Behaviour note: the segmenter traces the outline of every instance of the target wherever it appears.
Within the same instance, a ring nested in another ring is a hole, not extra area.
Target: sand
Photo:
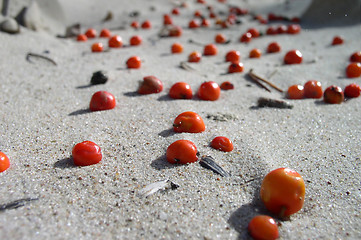
[[[1,75],[0,90],[1,115],[0,130],[0,150],[10,158],[11,167],[0,175],[0,205],[26,198],[38,199],[25,203],[22,207],[0,211],[0,239],[248,239],[247,224],[254,215],[268,213],[259,198],[259,189],[262,179],[269,171],[281,167],[293,168],[303,176],[306,186],[305,206],[288,220],[279,220],[280,239],[361,239],[360,145],[361,99],[354,99],[335,105],[324,104],[321,99],[287,100],[294,105],[294,109],[255,108],[259,96],[284,100],[284,95],[273,90],[269,93],[249,81],[246,74],[252,67],[258,75],[266,77],[283,89],[295,84],[302,84],[311,79],[319,80],[325,88],[333,84],[343,87],[353,82],[360,83],[360,78],[350,80],[344,76],[350,54],[360,50],[360,23],[343,26],[330,25],[319,28],[304,28],[299,35],[264,36],[247,44],[238,43],[238,38],[251,26],[264,31],[268,27],[251,20],[250,16],[242,17],[243,24],[223,30],[214,27],[192,30],[187,29],[187,24],[196,8],[206,13],[205,6],[188,1],[189,9],[181,9],[181,16],[173,16],[173,20],[184,29],[182,38],[158,38],[157,34],[162,27],[162,16],[174,7],[174,1],[107,1],[99,6],[99,1],[83,1],[72,6],[69,1],[62,2],[64,22],[53,21],[65,27],[77,22],[82,23],[82,29],[125,26],[125,29],[112,31],[121,36],[126,44],[131,36],[138,34],[144,39],[140,47],[128,47],[95,54],[90,52],[90,45],[97,40],[106,43],[106,38],[80,43],[73,39],[55,38],[64,31],[45,30],[33,31],[23,27],[18,35],[0,34]],[[167,164],[164,151],[177,139],[188,139],[195,143],[201,155],[211,155],[232,177],[223,178],[195,163],[182,166]],[[234,84],[235,90],[222,92],[219,100],[213,102],[197,100],[171,100],[167,95],[169,89],[176,81],[187,81],[195,92],[201,83],[210,80],[220,83],[227,80]],[[189,53],[195,50],[202,51],[203,47],[188,42],[189,38],[201,43],[211,43],[218,32],[225,34],[232,42],[226,45],[217,45],[219,52],[217,56],[203,58],[199,64],[190,64],[196,71],[187,71],[179,68],[179,62],[186,61]],[[74,144],[85,140],[95,141],[102,149],[103,159],[100,164],[84,167],[76,167],[72,164],[71,153]],[[185,133],[175,134],[171,129],[174,118],[183,111],[195,111],[204,119],[207,131],[197,134]],[[266,13],[275,9],[289,16],[300,15],[307,9],[308,5],[293,0],[288,10],[282,0],[268,0],[258,4],[242,1],[242,5],[255,12]],[[87,111],[91,95],[98,90],[105,90],[115,94],[117,107],[110,111],[91,112]],[[155,75],[164,82],[164,92],[143,96],[135,94],[139,81],[146,75]],[[179,185],[178,189],[155,193],[147,198],[140,198],[137,194],[145,185],[168,178]],[[228,64],[224,62],[224,55],[231,49],[240,50],[245,69],[244,73],[226,74]],[[226,136],[233,141],[235,149],[228,154],[209,148],[210,140],[219,135]],[[263,55],[260,59],[248,59],[248,52],[256,47],[264,51],[271,41],[278,41],[282,47],[281,53]],[[285,67],[282,62],[285,52],[297,48],[303,53],[304,63]],[[132,19],[128,14],[139,10],[138,21],[148,19],[154,24],[151,30],[135,30],[128,27]],[[92,73],[99,70],[107,71],[111,79],[104,85],[89,86]],[[144,62],[140,70],[126,70],[125,61],[132,55],[139,55]],[[14,17],[29,1],[10,2],[9,14]],[[57,65],[35,58],[28,62],[25,55],[30,52],[44,55],[53,59]],[[184,54],[170,55],[170,45],[180,41],[184,46]],[[345,44],[337,46],[329,45],[336,34],[345,37]],[[100,23],[109,10],[113,12],[113,21]],[[209,0],[218,9],[228,10],[226,5]]]

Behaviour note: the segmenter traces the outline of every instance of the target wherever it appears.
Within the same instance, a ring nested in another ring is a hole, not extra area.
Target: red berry
[[[197,151],[196,145],[192,142],[188,140],[178,140],[174,142],[167,148],[166,155],[166,157],[168,162],[173,164],[177,163],[182,164],[187,164],[195,162],[198,160]]]
[[[130,39],[130,45],[135,46],[140,45],[142,42],[142,38],[140,36],[136,35],[134,37],[133,35]]]
[[[102,29],[99,36],[105,38],[109,38],[111,35],[111,33],[109,29]]]
[[[344,94],[341,88],[335,85],[332,85],[325,90],[323,95],[323,99],[325,103],[334,104],[339,104],[343,102],[344,100]]]
[[[0,172],[3,172],[9,168],[10,164],[9,158],[2,152],[0,152]]]
[[[281,48],[280,45],[276,42],[272,42],[268,45],[267,52],[270,53],[280,52]]]
[[[278,34],[282,34],[286,33],[288,29],[286,25],[279,25],[277,28],[277,32]]]
[[[188,58],[188,62],[198,62],[200,61],[202,56],[201,53],[200,53],[196,51],[195,51],[191,53]]]
[[[137,92],[140,94],[149,94],[158,93],[162,91],[163,89],[163,83],[159,79],[154,76],[147,76],[143,78],[143,82],[140,85]]]
[[[241,42],[249,43],[252,39],[252,34],[248,32],[244,34],[243,34],[240,39],[240,43]]]
[[[173,21],[171,17],[169,16],[171,15],[166,14],[164,15],[163,16],[163,24],[166,25],[172,25],[173,23]]]
[[[136,28],[134,29],[138,29],[140,26],[138,21],[134,21],[131,23],[131,27]]]
[[[92,52],[102,52],[103,50],[103,44],[99,42],[92,44],[91,48]]]
[[[197,20],[191,20],[188,25],[189,28],[196,28],[200,27],[200,25]]]
[[[184,132],[193,133],[199,133],[205,131],[205,125],[201,116],[194,112],[188,111],[180,114],[176,117],[173,123],[173,130],[178,133]]]
[[[213,101],[217,100],[220,96],[220,88],[218,84],[212,81],[207,81],[209,82],[203,82],[200,87],[198,91],[198,97],[203,100],[212,101]]]
[[[350,61],[353,62],[357,62],[361,63],[361,51],[360,51],[353,53],[350,57]]]
[[[293,85],[289,87],[287,93],[287,98],[290,99],[303,99],[304,97],[304,87],[300,85]]]
[[[222,34],[217,34],[215,37],[215,42],[218,43],[222,44],[226,42],[227,41],[226,37]]]
[[[84,34],[79,34],[77,37],[77,41],[79,41],[84,42],[88,40],[87,36]]]
[[[254,240],[274,240],[278,238],[279,237],[279,233],[277,224],[274,219],[268,216],[264,215],[258,215],[254,217],[253,217],[251,221],[249,222],[248,229],[249,233]]]
[[[192,90],[189,84],[184,82],[177,82],[170,88],[169,92],[169,96],[174,99],[191,99],[193,95]]]
[[[255,28],[249,28],[247,32],[251,33],[253,39],[254,38],[258,38],[260,35],[259,31]]]
[[[322,86],[320,82],[315,80],[309,80],[311,81],[307,81],[304,85],[304,96],[305,98],[309,98],[318,99],[322,97],[323,93]]]
[[[269,211],[281,217],[286,217],[291,215],[299,211],[302,207],[304,202],[305,196],[305,185],[303,179],[301,175],[295,171],[288,168],[279,168],[272,171],[265,176],[261,185],[260,196],[261,199]]]
[[[229,90],[234,89],[234,85],[230,82],[228,81],[224,81],[226,82],[222,82],[220,86],[221,89],[224,90]]]
[[[95,38],[97,35],[97,33],[95,29],[91,28],[89,29],[85,32],[85,34],[87,37],[88,38]]]
[[[301,30],[301,26],[298,24],[290,24],[287,29],[287,33],[290,34],[298,34]]]
[[[218,51],[217,47],[213,44],[209,44],[204,47],[203,55],[207,56],[216,55]]]
[[[179,43],[175,43],[173,44],[172,44],[171,48],[171,52],[174,53],[182,53],[183,51],[183,45]]]
[[[99,91],[94,93],[91,99],[89,107],[91,111],[97,111],[108,110],[113,109],[116,105],[116,101],[114,95],[106,91]]]
[[[249,57],[252,58],[260,58],[262,54],[261,50],[254,48],[256,49],[252,49],[249,54]]]
[[[173,27],[169,28],[169,36],[172,37],[180,37],[182,35],[182,31],[183,31],[181,27],[179,26],[171,26]]]
[[[120,36],[116,35],[112,36],[108,41],[108,46],[111,48],[118,48],[122,47],[123,44],[122,39]]]
[[[269,35],[276,35],[278,33],[276,29],[274,27],[270,27],[266,30],[266,34]]]
[[[210,25],[210,23],[208,19],[204,18],[203,17],[201,24],[202,27],[209,27]]]
[[[75,145],[72,151],[72,155],[73,159],[75,165],[80,166],[86,166],[95,164],[100,162],[102,158],[101,148],[96,144],[93,142],[89,141],[85,141]]]
[[[179,15],[180,13],[180,12],[179,8],[173,8],[172,10],[172,14],[175,15]]]
[[[243,63],[239,62],[240,63],[231,63],[228,68],[228,73],[234,73],[243,72],[244,68]]]
[[[332,45],[338,45],[343,44],[344,40],[341,36],[336,36],[333,38]]]
[[[356,98],[360,96],[361,88],[358,84],[354,83],[351,84],[346,86],[344,90],[344,95],[349,98]]]
[[[298,64],[302,63],[303,57],[302,58],[302,53],[298,50],[292,50],[288,52],[287,52],[284,58],[284,63],[287,64]]]
[[[357,62],[353,62],[349,64],[346,69],[346,74],[348,78],[356,78],[361,76],[361,63]]]
[[[143,22],[141,26],[143,29],[150,29],[152,26],[150,21],[148,20],[147,20]]]
[[[137,56],[133,56],[129,58],[126,63],[128,68],[137,69],[141,67],[141,59]]]
[[[226,152],[229,152],[233,150],[233,144],[231,140],[226,137],[220,136],[218,136],[213,139],[211,143],[211,147],[218,150]]]
[[[230,51],[226,54],[225,59],[227,62],[238,63],[240,60],[240,52],[235,50],[232,50]]]

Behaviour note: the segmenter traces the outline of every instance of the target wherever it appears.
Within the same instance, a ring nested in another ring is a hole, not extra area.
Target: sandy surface
[[[353,82],[360,83],[360,79],[346,79],[344,71],[351,53],[361,50],[360,41],[361,37],[360,24],[346,26],[305,29],[298,35],[264,36],[247,44],[238,43],[239,36],[251,26],[264,31],[268,25],[261,25],[247,16],[242,18],[243,24],[224,30],[216,28],[189,30],[186,25],[196,9],[206,12],[205,6],[189,1],[189,9],[181,9],[181,15],[172,17],[176,24],[185,28],[181,38],[160,38],[156,36],[162,25],[162,16],[174,7],[173,1],[108,1],[100,7],[98,1],[82,1],[71,10],[68,0],[64,2],[64,26],[77,22],[82,22],[82,32],[91,25],[99,30],[103,27],[126,26],[125,30],[114,31],[127,43],[132,35],[138,34],[145,40],[140,47],[129,47],[96,54],[90,52],[90,45],[95,41],[108,42],[103,38],[80,43],[72,39],[60,39],[44,31],[34,32],[25,28],[17,35],[0,34],[1,49],[0,86],[1,119],[0,124],[0,150],[10,158],[11,167],[0,175],[0,205],[23,198],[39,198],[21,207],[0,212],[0,239],[248,239],[246,225],[254,215],[267,212],[260,201],[258,192],[263,176],[275,168],[288,167],[298,171],[304,178],[306,185],[306,199],[303,209],[286,221],[280,221],[280,239],[361,239],[360,143],[361,99],[354,99],[339,105],[328,105],[319,100],[288,101],[294,105],[293,109],[254,108],[259,97],[284,98],[277,90],[269,93],[250,82],[246,76],[250,68],[263,77],[274,73],[270,80],[283,89],[314,79],[321,81],[324,87],[334,84],[344,87]],[[195,163],[185,166],[169,165],[165,159],[165,151],[172,142],[179,139],[193,140],[202,155],[212,155],[222,167],[231,173],[231,177],[223,178]],[[201,82],[211,80],[220,83],[227,80],[236,85],[233,91],[223,91],[219,100],[212,102],[197,100],[172,100],[166,96],[169,89],[176,81],[187,81],[196,92]],[[219,53],[213,57],[204,57],[201,63],[191,65],[196,71],[187,71],[178,67],[192,50],[202,51],[203,47],[187,42],[192,39],[202,43],[211,43],[218,32],[224,33],[232,41],[228,45],[218,45]],[[86,167],[76,167],[72,165],[71,150],[75,144],[85,140],[95,141],[103,150],[103,160],[98,164]],[[201,115],[207,127],[205,132],[197,134],[184,133],[174,134],[171,129],[174,118],[183,111],[194,111]],[[117,106],[111,111],[91,112],[87,111],[91,95],[97,90],[108,90],[116,96]],[[162,93],[143,96],[135,94],[139,82],[145,75],[154,75],[163,81],[165,88]],[[157,193],[147,198],[139,198],[137,194],[145,185],[168,178],[180,185],[178,189]],[[246,72],[239,74],[225,74],[228,64],[223,62],[225,53],[233,48],[240,51]],[[300,8],[283,9],[283,1],[270,0],[261,5],[242,3],[252,10],[266,13],[268,9],[281,11],[287,15],[300,14]],[[230,137],[236,147],[228,154],[217,151],[208,146],[212,138],[219,135]],[[264,51],[271,41],[278,41],[282,47],[281,53],[265,54],[259,59],[248,59],[250,49],[257,47]],[[297,48],[303,53],[305,64],[285,66],[281,63],[285,52]],[[138,21],[149,19],[153,24],[152,30],[135,30],[128,27],[131,20],[129,13],[139,9]],[[88,86],[93,71],[106,70],[111,78],[105,85]],[[138,55],[144,61],[140,70],[125,70],[125,62],[131,55]],[[57,66],[36,58],[30,63],[24,58],[28,52],[43,54],[55,60]],[[170,55],[170,45],[176,41],[184,44],[184,54]],[[27,1],[15,1],[10,7],[10,14],[15,15]],[[338,46],[329,46],[335,34],[345,37],[345,44]],[[103,24],[98,24],[110,9],[114,14],[114,20]],[[227,10],[226,5],[209,0],[218,9]],[[226,121],[215,121],[214,116],[232,116]]]

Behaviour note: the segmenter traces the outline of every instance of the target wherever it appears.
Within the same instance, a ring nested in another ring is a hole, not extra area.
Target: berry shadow
[[[180,164],[173,164],[169,163],[166,159],[166,155],[163,155],[163,156],[156,158],[158,159],[153,160],[151,164],[150,164],[152,168],[156,169],[157,170],[169,169],[174,168],[181,166]]]
[[[81,85],[76,87],[76,89],[83,89],[88,88],[94,86],[92,84],[89,84],[85,85]]]
[[[171,128],[169,129],[164,130],[157,134],[160,136],[163,137],[166,137],[164,138],[172,136],[178,133],[174,132],[173,128]]]
[[[136,92],[138,91],[133,91],[131,92],[127,92],[123,93],[124,96],[129,97],[137,97],[142,96]]]
[[[68,158],[61,159],[55,162],[53,166],[55,167],[53,168],[59,168],[63,169],[68,168],[75,168],[76,166],[74,164],[73,159],[72,157],[68,157]]]
[[[67,115],[69,116],[73,116],[86,114],[91,113],[90,109],[86,108],[88,109],[80,109],[72,112]]]

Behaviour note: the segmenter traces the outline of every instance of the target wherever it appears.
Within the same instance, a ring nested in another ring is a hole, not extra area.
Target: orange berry
[[[95,164],[100,162],[102,158],[101,148],[96,144],[93,142],[89,141],[85,141],[80,143],[79,143],[74,146],[72,152],[73,161],[75,165],[80,166],[86,166]]]
[[[198,97],[203,100],[212,101],[213,101],[217,100],[220,96],[220,88],[218,84],[212,81],[207,81],[209,82],[203,82],[200,87],[198,91]]]
[[[136,35],[134,37],[133,35],[130,39],[130,45],[135,46],[140,45],[142,42],[142,38],[140,36]]]
[[[210,25],[210,23],[208,19],[204,18],[203,17],[201,24],[202,27],[209,27]]]
[[[346,74],[348,78],[356,78],[361,76],[361,63],[357,62],[353,62],[349,64],[346,69]]]
[[[222,44],[226,42],[227,39],[226,38],[223,34],[217,34],[215,37],[215,42],[218,43]]]
[[[161,80],[154,76],[147,76],[143,78],[143,82],[140,85],[137,92],[140,94],[149,94],[158,93],[162,91],[163,89],[163,84]]]
[[[344,100],[344,94],[341,88],[335,85],[332,85],[325,89],[323,96],[323,99],[325,103],[334,104],[339,104],[343,102]]]
[[[240,60],[240,52],[235,50],[232,50],[230,51],[226,54],[225,59],[227,62],[238,63]]]
[[[290,24],[287,29],[287,33],[290,34],[298,34],[301,30],[301,26],[298,24]]]
[[[198,10],[196,10],[193,15],[195,17],[202,17],[202,15],[200,11]]]
[[[288,168],[279,168],[272,171],[265,176],[261,185],[260,196],[261,199],[269,211],[281,217],[286,217],[291,215],[299,211],[302,207],[304,202],[305,196],[305,185],[303,179],[301,175],[295,171]]]
[[[320,82],[315,80],[309,80],[311,81],[307,81],[304,85],[304,97],[307,98],[311,98],[318,99],[322,97],[323,93],[322,86]]]
[[[171,15],[166,14],[164,15],[163,16],[163,24],[166,25],[172,25],[173,23],[173,21],[171,17],[169,16]]]
[[[122,47],[123,44],[122,39],[120,36],[116,35],[112,36],[111,38],[109,38],[108,42],[108,46],[111,48],[118,48]]]
[[[209,44],[204,47],[203,55],[207,56],[216,55],[218,51],[217,47],[215,47],[217,46],[213,44]]]
[[[200,26],[197,20],[191,20],[188,25],[189,28],[196,28],[200,27]]]
[[[196,51],[192,52],[188,57],[188,62],[198,62],[200,61],[202,56],[201,53],[200,53]]]
[[[293,85],[289,87],[287,93],[287,98],[290,99],[303,99],[304,97],[304,87],[300,85]]]
[[[228,73],[234,73],[243,72],[244,68],[243,63],[239,62],[237,63],[233,62],[235,63],[231,63],[228,68]]]
[[[350,61],[353,62],[357,62],[361,63],[361,51],[360,51],[353,53],[350,57]]]
[[[284,57],[284,63],[287,64],[298,64],[302,63],[303,58],[302,53],[298,50],[292,50],[288,52],[287,52],[285,56]]]
[[[5,153],[1,152],[0,153],[0,172],[3,172],[9,168],[10,164],[9,158],[7,157]]]
[[[140,26],[138,21],[133,21],[130,26],[136,29],[138,29]]]
[[[169,36],[172,37],[179,37],[181,36],[183,31],[181,27],[179,26],[171,26],[173,27],[169,28]]]
[[[141,26],[143,29],[150,29],[152,26],[150,21],[148,20],[147,20],[143,22]]]
[[[179,15],[180,13],[180,12],[179,8],[173,8],[172,10],[172,14],[175,15]]]
[[[271,26],[272,27],[268,27],[266,31],[266,34],[269,35],[276,35],[278,33],[276,29],[275,28]]]
[[[211,145],[212,148],[225,152],[229,152],[233,150],[233,144],[231,140],[226,137],[221,136],[217,136],[219,137],[216,137],[212,140]]]
[[[77,41],[81,41],[84,42],[88,40],[87,36],[84,34],[79,34],[77,37]]]
[[[89,109],[92,111],[98,111],[109,110],[115,108],[116,105],[116,101],[114,95],[109,92],[105,91],[97,91],[99,92],[95,92],[92,97],[89,105]]]
[[[126,63],[128,68],[137,69],[141,67],[141,59],[137,56],[133,56],[129,58]]]
[[[280,52],[281,48],[279,44],[276,42],[272,42],[268,45],[267,50],[267,52],[270,53]]]
[[[175,43],[173,44],[172,44],[171,48],[171,52],[174,53],[182,53],[183,51],[183,45],[179,43]]]
[[[173,123],[173,128],[174,132],[181,133],[181,132],[194,133],[199,133],[205,131],[205,125],[201,116],[194,112],[188,111],[180,114],[176,117]]]
[[[103,50],[103,44],[99,42],[92,44],[91,48],[92,52],[102,52]]]
[[[167,149],[166,154],[166,158],[168,162],[173,164],[177,163],[182,164],[187,164],[192,163],[197,161],[198,159],[197,153],[198,153],[196,146],[194,143],[188,140],[185,140],[181,139],[183,140],[178,140],[172,143]]]
[[[193,95],[192,90],[189,84],[184,82],[178,82],[173,85],[172,86],[169,91],[169,96],[174,99],[191,99]]]
[[[91,28],[89,29],[85,32],[85,34],[87,37],[88,38],[95,38],[97,35],[97,33],[95,29]]]
[[[262,54],[261,51],[261,50],[254,48],[256,49],[252,49],[249,54],[249,57],[252,58],[260,58]]]
[[[109,38],[111,35],[111,33],[109,29],[102,29],[99,36],[105,38]]]
[[[254,240],[274,240],[278,238],[279,237],[279,233],[277,224],[274,219],[266,215],[258,215],[254,217],[253,217],[251,221],[249,222],[248,229],[249,233]]]
[[[336,36],[333,38],[332,45],[338,45],[343,44],[344,40],[341,36]]]
[[[359,97],[361,92],[361,88],[358,84],[354,83],[351,84],[346,86],[344,90],[344,95],[348,98],[354,98]]]
[[[224,81],[226,82],[222,82],[220,86],[221,89],[224,90],[229,90],[234,89],[234,85],[230,82],[228,81]]]

